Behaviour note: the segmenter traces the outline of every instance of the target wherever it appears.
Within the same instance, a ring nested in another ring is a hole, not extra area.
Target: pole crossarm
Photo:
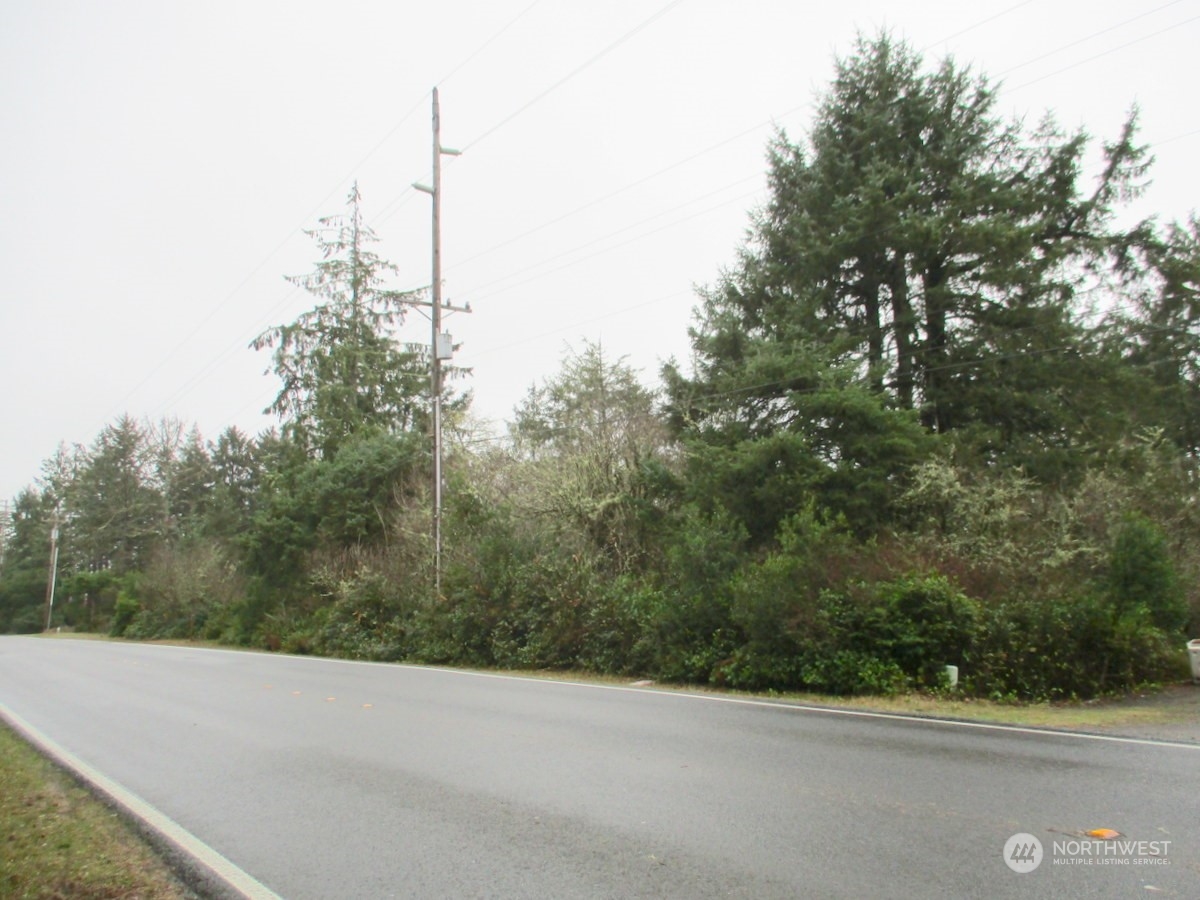
[[[471,307],[469,301],[460,306],[453,304],[449,301],[443,301],[440,305],[441,311],[447,311],[469,313],[473,312]],[[433,308],[433,300],[405,300],[401,302],[405,305],[426,308]]]

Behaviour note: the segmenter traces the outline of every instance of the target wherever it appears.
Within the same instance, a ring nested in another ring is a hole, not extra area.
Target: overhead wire
[[[531,107],[577,76],[679,5],[684,0],[672,0],[667,4],[626,32],[541,92],[467,144],[468,148],[476,145],[510,123]],[[490,37],[450,71],[443,81],[448,81],[478,56],[538,4],[539,0],[534,0],[497,32]],[[387,220],[408,200],[414,196],[414,189],[409,187],[387,205],[382,213],[372,221],[377,224]],[[406,115],[360,162],[356,168],[361,167],[420,107],[431,94],[427,93]],[[322,200],[322,205],[332,196],[333,191]]]
[[[205,364],[156,407],[155,414],[165,414],[176,404],[202,384],[207,375],[237,352],[245,350],[249,342],[244,336],[239,335],[214,357]],[[302,289],[294,285],[270,310],[258,319],[258,323],[254,329],[256,334],[269,325],[276,313],[286,306]]]
[[[1199,15],[1172,25],[1078,62],[1014,88],[1018,89],[1048,78],[1134,45],[1169,32],[1199,19]],[[1172,1],[1063,46],[1005,71],[1011,72],[1104,34],[1111,32],[1176,4],[1182,0]],[[1044,348],[1005,355],[987,357],[976,361],[968,361],[929,367],[925,371],[940,371],[997,361],[1002,361],[1034,355],[1065,351],[1075,349],[1075,345],[1056,348]],[[953,35],[945,40],[964,34],[982,25],[1027,5],[1030,0],[1026,0]],[[1167,328],[1149,328],[1130,334],[1136,336],[1179,329]],[[1200,132],[1190,132],[1159,142],[1155,146],[1188,137]],[[785,382],[773,382],[753,388],[738,389],[738,392],[782,385]],[[1014,331],[1039,330],[1048,326],[1035,325]],[[718,394],[709,396],[723,396]]]
[[[1199,135],[1200,135],[1200,130],[1193,130],[1188,132],[1176,135],[1156,142],[1152,147],[1160,147],[1181,140]]]
[[[994,77],[1001,78],[1020,69],[1058,54],[1067,50],[1114,31],[1175,5],[1185,0],[1169,0],[1171,1],[1110,26],[1058,47],[997,73]]]
[[[520,234],[507,239],[506,240],[487,249],[479,252],[459,263],[460,265],[487,255],[531,235],[571,217],[576,214],[592,207],[612,197],[631,189],[635,186],[650,180],[685,163],[696,156],[700,156],[709,151],[702,151],[701,153],[675,163],[660,171],[614,191],[562,215],[541,224]],[[669,10],[675,4],[668,4],[668,6],[661,10],[649,20],[637,28],[633,29],[615,43],[610,45],[606,50],[589,60],[583,65],[572,71],[566,78],[562,79],[521,107],[515,112],[487,131],[471,143],[476,145],[480,141],[511,121],[533,104],[548,94],[562,84],[567,80],[594,62],[605,52],[614,48],[621,43],[625,39],[635,33],[655,18]],[[634,226],[630,226],[589,242],[585,244],[560,253],[553,257],[541,260],[531,266],[527,266],[522,270],[526,272],[533,268],[544,266],[554,260],[563,258],[595,244],[599,243]],[[1152,13],[1173,5],[1182,0],[1173,0],[1173,2],[1166,4],[1148,12],[1132,18],[1123,22],[1105,29],[1087,37],[1071,43],[1062,48],[1057,52],[1101,34],[1107,33],[1127,25]],[[961,30],[945,40],[949,40],[956,36],[966,33],[980,26],[1027,5],[1029,0],[1025,2],[1019,3],[1011,7],[996,15],[984,19],[965,29]],[[483,299],[510,290],[551,273],[545,272],[539,274],[530,276],[524,280],[493,291],[491,294],[484,294]],[[578,258],[551,271],[557,271],[574,265],[597,254],[592,254],[588,256]],[[760,126],[756,126],[748,131],[740,133],[734,137],[721,142],[710,149],[713,149],[737,138],[750,131],[757,130]],[[487,287],[498,283],[502,283],[507,279],[503,278],[484,286]],[[658,231],[647,234],[634,239],[634,241],[643,239]],[[1135,43],[1154,36],[1150,35],[1129,43]],[[614,247],[609,247],[597,252],[603,253],[616,248]],[[517,277],[520,273],[515,273],[507,278]],[[557,329],[550,333],[557,333],[565,329]],[[1176,25],[1162,31],[1168,31],[1179,25]],[[1036,59],[1041,59],[1054,53],[1050,53]],[[476,293],[473,298],[479,300],[479,295]],[[486,355],[487,351],[483,351],[480,355]],[[1114,48],[1111,52],[1122,48]],[[1107,54],[1100,54],[1097,58]],[[1157,32],[1154,34],[1160,34],[1164,32]],[[1030,59],[1029,63],[1036,61]],[[1014,68],[1020,68],[1020,66]]]
[[[729,137],[721,140],[632,182],[627,183],[611,191],[533,227],[458,261],[456,265],[463,266],[480,259],[551,227],[655,180],[694,161],[698,160],[747,136],[759,132],[765,127],[776,123],[783,117],[812,106],[812,101],[789,109],[780,115],[760,122]]]
[[[921,52],[927,52],[934,47],[948,42],[971,32],[985,25],[1004,17],[1035,1],[1033,0],[1020,0],[1022,1],[997,13],[980,20],[923,48]]]
[[[533,0],[514,17],[461,61],[437,82],[438,85],[443,85],[448,82],[460,71],[472,62],[496,41],[510,30],[515,24],[526,16],[534,7],[538,6],[541,0]]]
[[[516,110],[472,140],[464,147],[464,151],[473,148],[510,123],[530,108],[573,79],[623,44],[678,6],[684,0],[672,0],[660,8],[653,14],[606,46],[528,101]]]
[[[530,274],[522,280],[511,284],[503,284],[508,280],[534,269],[601,243],[615,236],[670,213],[661,213],[615,231],[547,258],[512,275],[487,283],[471,294],[472,300],[477,303],[573,266],[578,263],[642,240],[648,237],[734,202],[754,196],[753,193],[734,198],[703,210],[621,243],[604,247],[589,255],[578,257],[551,270]],[[754,176],[726,186],[698,199],[702,199],[721,193],[729,188],[758,177]],[[1081,297],[1099,290],[1110,290],[1102,286],[1074,292],[1074,296]],[[546,336],[562,332],[578,326],[580,322],[544,333]],[[1040,330],[1048,326],[1036,325],[1028,326],[1029,330]],[[696,201],[690,201],[674,209],[682,209]],[[1028,329],[1011,329],[1011,333],[1019,333]],[[1111,303],[1109,309],[1119,308],[1119,303]],[[626,308],[623,312],[640,308],[636,305]],[[484,351],[475,355],[486,355],[489,351]],[[490,287],[494,289],[489,292],[483,290]],[[528,342],[523,339],[520,343]]]
[[[515,236],[515,237],[508,240],[503,241],[502,244],[497,245],[479,253],[476,253],[475,256],[468,258],[471,259],[475,259],[497,250],[501,247],[507,246],[519,240],[525,236],[536,233],[545,228],[549,227],[553,224],[562,221],[571,216],[576,214],[576,212],[581,211],[601,202],[609,197],[615,196],[629,189],[632,185],[621,188],[620,189],[609,194],[604,197],[594,200],[594,202],[587,204],[585,204],[574,210],[545,223],[540,226],[528,230],[520,235]],[[1152,11],[1142,14],[1131,19],[1126,20],[1126,22],[1120,23],[1109,28],[1099,32],[1096,32],[1096,35],[1089,36],[1086,38],[1081,38],[1081,40],[1070,43],[1067,47],[1074,46],[1079,43],[1083,42],[1090,39],[1092,37],[1097,36],[1101,34],[1108,34],[1108,32],[1113,31],[1134,22],[1139,19],[1144,17],[1151,13],[1176,4],[1179,0],[1172,0],[1171,4],[1166,4],[1157,8],[1157,10]],[[978,26],[995,19],[998,18],[1004,14],[1018,10],[1020,7],[1028,5],[1027,2],[1021,2],[1021,4],[1016,5],[1001,13],[996,16],[985,19],[970,28],[955,32],[955,36],[956,35],[966,34],[966,32],[972,30]],[[542,274],[534,276],[530,276],[526,281],[519,282],[516,284],[511,284],[511,286],[498,290],[498,292],[493,292],[492,296],[497,293],[503,293],[503,290],[508,290],[520,286],[525,283],[535,280],[543,275],[548,274],[548,272],[542,272]],[[583,257],[583,258],[574,260],[574,262],[569,263],[563,266],[559,266],[559,269],[567,268],[571,265],[573,265],[589,257]],[[556,257],[552,257],[551,259],[561,258],[565,256],[569,256],[569,254],[578,250],[578,248],[575,248],[575,251],[568,251],[561,253]],[[1036,350],[1036,353],[1042,353],[1055,352],[1055,350],[1051,348],[1051,349]],[[558,334],[558,332],[563,331],[569,329],[557,329],[546,333],[546,335],[554,334]],[[1156,32],[1156,35],[1177,28],[1178,25],[1175,25],[1170,28],[1162,31]],[[589,246],[605,238],[601,238],[596,241],[589,242],[589,244],[583,246]],[[979,362],[981,362],[994,360],[999,359],[993,356],[987,360],[983,360]],[[1042,59],[1049,55],[1055,55],[1051,53],[1049,54],[1045,54],[1036,59]],[[534,265],[543,265],[549,260],[542,260],[542,262]],[[1132,43],[1137,43],[1142,40],[1146,40],[1146,38],[1140,38],[1139,37],[1139,41],[1129,42]],[[1093,59],[1099,58],[1101,56],[1106,55],[1107,51],[1105,54],[1100,54]],[[673,166],[667,168],[666,170],[676,167],[676,164],[673,164]],[[652,175],[642,180],[648,180],[654,176]],[[611,247],[603,251],[598,252],[607,252],[607,250],[611,250]],[[485,294],[485,298],[491,295]],[[1038,61],[1036,60],[1031,60],[1027,62]],[[1151,35],[1146,37],[1153,37],[1155,35]],[[1124,46],[1129,46],[1129,44],[1124,44]],[[640,182],[635,182],[635,184],[640,184]],[[1033,326],[1033,328],[1038,328],[1038,326]],[[679,162],[678,164],[683,164],[683,162]],[[649,235],[642,235],[644,239],[644,237]],[[510,346],[514,346],[514,344],[510,344]],[[1188,24],[1186,23],[1179,23],[1182,24]],[[950,40],[947,37],[946,40]],[[1019,68],[1019,66],[1013,68]],[[1067,71],[1066,69],[1061,71]],[[639,241],[642,238],[638,238]],[[630,308],[636,308],[635,306]],[[976,363],[971,365],[977,365]],[[1117,49],[1122,49],[1120,48],[1114,48]],[[960,365],[965,365],[963,364],[957,364]],[[485,355],[486,353],[480,355]],[[1012,357],[1015,358],[1015,355]],[[553,271],[557,271],[557,269]],[[528,265],[527,268],[528,271]]]
[[[230,303],[255,276],[289,243],[306,228],[330,200],[360,168],[380,150],[420,108],[423,102],[424,97],[405,114],[402,119],[393,125],[337,184],[308,212],[299,225],[290,230],[230,292],[199,321],[192,328],[177,345],[132,388],[104,418],[109,419],[135,394],[150,381],[159,370],[178,355],[215,316]]]
[[[545,222],[516,236],[507,239],[485,250],[475,254],[460,262],[459,265],[464,265],[469,262],[508,246],[523,238],[531,235],[543,230],[593,206],[609,198],[620,194],[628,190],[637,185],[649,180],[686,162],[686,160],[674,164],[659,172],[631,184],[625,186],[607,194],[603,197],[599,198],[560,216]],[[1037,58],[1039,59],[1072,46],[1099,35],[1110,32],[1129,25],[1133,22],[1153,13],[1174,5],[1183,0],[1172,0],[1172,2],[1162,5],[1152,10],[1129,19],[1082,39],[1072,42],[1057,50]],[[1023,1],[1007,8],[999,13],[984,18],[969,26],[954,33],[940,42],[944,42],[967,33],[975,29],[1029,5],[1032,0],[1023,0]],[[487,294],[483,294],[483,299],[500,292],[509,290],[513,288],[527,283],[541,276],[533,276],[515,284],[504,288],[499,291],[494,291],[491,295]],[[550,260],[542,260],[530,266],[525,266],[523,271],[529,271],[530,269],[545,265]],[[573,250],[569,250],[550,258],[551,260],[561,258],[581,249],[577,247]],[[575,263],[569,263],[551,271],[558,271]],[[478,293],[474,293],[472,298],[477,302],[481,299]],[[535,101],[557,86],[556,84],[535,99]],[[501,122],[505,124],[517,115],[514,114]],[[634,33],[650,21],[647,22],[627,34]],[[732,138],[714,146],[718,146],[736,138]],[[518,115],[522,111],[527,107],[523,107],[517,111]],[[590,246],[597,241],[593,241],[583,246]],[[591,257],[583,257],[575,262],[581,261]],[[756,126],[755,129],[750,129],[751,132],[762,126]],[[749,132],[744,132],[734,137],[737,137]],[[661,10],[657,15],[661,14],[666,10]],[[517,277],[517,273],[509,277]],[[494,131],[499,125],[490,130]],[[575,71],[581,71],[583,67],[579,67],[581,68]],[[702,151],[700,155],[708,151]],[[484,136],[490,133],[489,130]],[[1037,61],[1032,59],[1030,62]],[[599,251],[603,253],[608,251]],[[1019,66],[1013,68],[1021,68]],[[498,281],[503,281],[503,278]],[[597,240],[603,240],[603,238]]]
[[[505,351],[592,324],[609,319],[614,318],[690,294],[690,287],[656,297],[651,300],[639,302],[565,325],[523,337],[521,339],[480,351],[474,351],[473,357],[486,356]]]
[[[721,401],[743,395],[775,389],[782,389],[779,395],[759,398],[766,401],[780,400],[789,397],[810,396],[829,389],[822,385],[799,387],[787,387],[792,378],[782,378],[724,390],[699,393],[685,398],[681,403],[688,408],[714,412],[722,408]],[[927,373],[954,371],[975,367],[1061,353],[1068,353],[1080,349],[1078,344],[1064,344],[1057,346],[1003,353],[923,367],[921,371]],[[1127,333],[1129,337],[1143,337],[1167,333],[1190,334],[1187,330],[1172,326],[1147,326]],[[464,444],[507,443],[510,437],[506,435],[490,435],[460,442]]]
[[[614,41],[579,65],[501,120],[486,130],[468,143],[467,147],[473,147],[490,137],[502,128],[505,127],[537,103],[597,62],[604,56],[611,52],[680,4],[683,0],[674,0],[662,7],[646,19],[633,28],[627,31]],[[737,139],[763,126],[759,125],[719,143],[705,151],[698,153],[672,164],[668,167],[599,198],[519,235],[512,237],[501,243],[478,253],[459,263],[460,265],[491,253],[562,221],[610,198],[633,188],[705,154],[718,147]],[[233,295],[240,291],[249,280],[262,269],[265,265],[279,250],[285,244],[295,236],[295,232],[291,232],[264,260],[223,300],[221,304],[208,315],[184,341],[175,352],[185,344],[215,315],[218,310],[229,302]],[[446,76],[446,80],[454,76],[465,66],[474,59],[532,9],[537,5],[538,0],[523,8],[519,14],[498,32],[492,36],[457,66]],[[374,146],[358,164],[357,169],[377,152],[421,106],[427,99],[430,94],[426,93],[422,99]],[[988,22],[1028,5],[1028,0],[995,15],[982,20],[967,28],[959,31],[944,40],[949,40],[956,36],[966,33]],[[125,399],[150,380],[166,361],[157,366]],[[318,209],[325,204],[328,200],[346,181],[344,177],[341,183],[327,194],[318,205]],[[1098,33],[1106,33],[1151,13],[1146,13]],[[1149,35],[1107,52],[1113,52],[1126,46],[1148,39],[1156,35]],[[1174,1],[1149,12],[1157,11],[1173,5],[1182,0],[1172,0]],[[591,245],[586,244],[567,253],[576,252]],[[392,202],[401,201],[407,197],[407,192]],[[1083,38],[1067,46],[1073,46],[1089,38]],[[544,265],[550,260],[544,260],[534,265]],[[593,244],[612,236],[608,235],[603,238],[597,239]],[[1187,21],[1171,27],[1174,28],[1187,23]],[[559,258],[566,254],[561,254],[557,257],[552,257],[551,260]],[[644,235],[634,240],[639,240],[650,235]],[[1041,80],[1052,76],[1048,75],[1036,80]],[[1075,66],[1070,66],[1059,71],[1064,71]],[[310,216],[316,214],[316,209]],[[1172,30],[1168,28],[1163,32]],[[1074,65],[1082,65],[1082,62]],[[224,353],[220,359],[224,359]],[[649,232],[653,234],[658,232]]]
[[[131,389],[105,418],[109,418],[154,377],[159,370],[193,340],[200,331],[299,233],[303,233],[309,224],[344,185],[398,133],[419,110],[423,108],[432,94],[427,90],[398,121],[394,123],[340,180],[324,195],[295,227],[227,294],[225,298],[200,321],[193,328],[168,355]],[[439,83],[448,81],[483,52],[541,2],[533,0],[448,72]],[[168,402],[172,402],[190,393],[209,371],[225,359],[236,349],[244,346],[248,339],[241,338],[230,345],[181,387]],[[292,289],[283,302],[295,295],[298,289]],[[404,200],[411,190],[392,203]]]
[[[668,229],[739,201],[755,196],[757,191],[731,198],[618,244],[608,246],[593,253],[573,259],[568,263],[537,274],[529,274],[530,270],[548,265],[556,261],[589,249],[610,239],[701,201],[725,192],[746,182],[760,180],[761,174],[739,180],[667,211],[661,212],[546,258],[511,275],[485,283],[469,294],[470,299],[476,303],[524,285],[587,260],[637,242]],[[513,278],[521,278],[521,280],[503,287],[493,287]],[[487,293],[489,287],[495,288]]]
[[[486,249],[458,263],[461,265],[487,255],[553,225],[650,180],[735,139],[762,127],[758,125],[753,128],[725,140],[700,153],[679,161],[651,175],[620,188],[584,205]],[[469,143],[468,146],[473,146],[512,121],[531,106],[581,72],[674,7],[678,3],[669,3],[643,22],[626,32],[622,36],[550,86]],[[1011,7],[998,14],[985,18],[945,39],[949,40],[955,36],[964,34],[980,26],[1027,5],[1029,0]],[[581,249],[577,247],[572,251],[568,251],[550,259],[556,259]],[[549,260],[542,260],[533,266],[543,265]],[[595,241],[583,246],[591,246]]]
[[[1170,32],[1199,20],[1200,16],[1195,16],[1107,50],[1015,86],[1005,88],[1006,93],[1020,90],[1084,65]]]
[[[466,143],[460,152],[465,153],[496,132],[508,125],[523,113],[609,54],[683,1],[673,0],[607,45],[601,50],[541,91],[497,123]],[[415,196],[415,189],[410,185],[389,202],[372,221],[376,224],[381,224],[389,220],[403,203]],[[459,161],[457,155],[442,164],[447,169]],[[494,251],[500,247],[493,247],[476,255],[473,259]],[[521,17],[539,1],[535,1],[516,18]],[[546,223],[533,230],[538,231],[554,223]],[[458,72],[464,66],[460,65],[451,74]],[[516,19],[502,30],[506,32]],[[515,238],[500,246],[506,245],[519,238]],[[479,54],[476,50],[471,59]],[[489,40],[485,46],[493,42]]]

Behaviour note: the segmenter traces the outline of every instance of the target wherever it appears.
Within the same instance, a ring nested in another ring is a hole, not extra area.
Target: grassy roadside
[[[4,724],[0,722],[0,896],[21,900],[184,900],[196,896],[177,881],[171,872],[125,821],[43,757]]]
[[[905,694],[893,696],[833,696],[787,692],[755,693],[725,690],[702,686],[669,684],[645,681],[631,683],[657,690],[774,700],[817,707],[950,719],[975,722],[1173,739],[1200,740],[1200,685],[1185,683],[1161,686],[1126,696],[1101,698],[1096,700],[1030,703],[993,701],[950,694]],[[525,677],[630,687],[631,679],[600,676],[577,672],[514,671],[504,673]],[[1190,738],[1177,732],[1195,733]]]
[[[829,698],[810,697],[806,699],[817,705],[830,705],[876,711],[1032,727],[1115,733],[1151,732],[1200,722],[1200,690],[1187,685],[1173,685],[1135,695],[1081,702],[1037,703],[1001,703],[985,700],[939,696],[907,695],[891,698],[876,697],[841,699],[830,702]]]

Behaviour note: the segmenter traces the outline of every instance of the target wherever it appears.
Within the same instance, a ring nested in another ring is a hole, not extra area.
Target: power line
[[[1066,72],[1123,50],[1135,45],[1170,32],[1200,19],[1200,16],[1195,16],[1102,52],[1059,69],[1010,88],[1005,88],[1006,92],[1017,91]]]
[[[682,0],[675,0],[675,2],[668,4],[646,20],[634,28],[627,32],[615,42],[609,45],[598,54],[592,57],[545,90],[497,124],[471,142],[471,146],[477,144],[514,119],[521,114],[531,106],[555,90],[596,62],[606,53],[610,52],[657,19],[668,12],[676,6]],[[501,246],[504,246],[532,233],[548,227],[574,215],[593,205],[594,205],[646,181],[650,178],[666,172],[678,165],[680,165],[703,154],[701,153],[692,156],[657,173],[653,176],[649,176],[634,183],[609,194],[571,212],[565,214],[551,221],[544,223],[531,231],[511,239],[502,244],[481,252],[471,259],[493,252]],[[492,44],[497,39],[530,11],[533,7],[537,5],[537,0],[535,2],[527,6],[511,21],[499,32],[493,36],[470,55],[457,67],[450,72],[447,78],[451,77],[458,73],[462,68],[477,57],[484,49]],[[388,132],[382,140],[378,142],[359,164],[360,165],[368,159],[384,145],[387,141],[412,114],[426,98],[423,98],[411,112],[399,123],[394,128]],[[1002,15],[1004,15],[1027,4],[1028,3],[1021,3],[1004,11],[996,16],[993,16],[978,23],[951,36],[948,40],[980,26]],[[251,275],[257,274],[262,269],[265,264],[280,249],[278,246],[275,250],[271,251],[271,255],[256,267]],[[146,383],[161,366],[156,367],[134,390],[134,392]],[[534,267],[539,266],[543,266],[552,260],[561,257],[552,257],[551,260],[542,260],[534,264]],[[215,309],[196,329],[198,331],[201,326],[209,321],[215,313]],[[236,293],[244,287],[245,281],[249,281],[249,275],[246,280],[235,289],[233,293]],[[332,196],[337,189],[335,187],[320,204],[323,204],[327,201],[328,197]],[[393,203],[408,199],[407,192]],[[294,232],[285,239],[284,243],[294,237]],[[228,297],[222,302],[221,306],[226,305],[230,298]],[[194,337],[194,333],[184,340],[185,345],[191,337]],[[645,235],[634,240],[644,239],[650,235]],[[1163,7],[1159,7],[1158,9],[1164,8],[1174,4],[1167,4]],[[736,137],[738,137],[749,132],[743,132]],[[222,357],[217,358],[216,362],[219,362]],[[590,246],[588,243],[582,246],[585,247]],[[583,248],[577,246],[576,251]],[[1180,0],[1175,0],[1175,2],[1180,2]],[[181,343],[180,347],[184,346]],[[1120,26],[1113,26],[1114,28]],[[189,385],[188,389],[191,389]]]
[[[221,363],[230,358],[235,352],[245,350],[249,341],[246,337],[240,336],[227,345],[225,349],[212,358],[172,394],[156,406],[156,413],[163,414],[169,411],[170,407],[185,397],[202,384],[206,376]],[[254,330],[258,333],[274,318],[275,311],[280,310],[302,289],[294,285],[283,298],[265,315],[260,317]]]
[[[598,199],[591,202],[553,219],[552,219],[524,232],[520,235],[516,236],[491,247],[486,250],[480,252],[469,258],[463,263],[479,258],[511,244],[522,238],[542,230],[552,225],[560,222],[566,219],[603,201],[604,200],[617,195],[629,189],[638,184],[645,182],[658,175],[670,170],[678,165],[682,165],[684,161],[679,162],[681,163],[674,164],[659,172],[631,184],[610,193]],[[1123,22],[1106,29],[1102,31],[1079,40],[1066,45],[1051,53],[1045,55],[1053,55],[1053,53],[1058,52],[1069,47],[1082,42],[1091,38],[1127,25],[1141,18],[1154,12],[1156,12],[1176,4],[1182,0],[1172,0],[1172,2],[1163,5],[1147,13],[1134,17]],[[982,20],[972,25],[965,29],[959,31],[944,40],[949,40],[966,33],[1003,16],[1008,14],[1029,4],[1030,0],[1025,0],[1025,2],[1019,3],[995,15]],[[503,289],[504,290],[508,290],[520,285],[526,283],[534,278],[542,276],[534,276],[526,280],[510,286]],[[551,260],[542,260],[526,268],[535,268],[544,265]],[[575,248],[575,251],[568,251],[555,257],[551,257],[550,259],[555,259],[560,258],[563,256],[569,255],[569,253],[574,252],[582,248]],[[582,246],[590,246],[595,243],[599,243],[599,240],[604,240],[602,238]],[[568,267],[576,263],[570,263],[566,265],[561,267],[559,269]],[[591,257],[584,257],[583,259],[577,260],[574,262],[579,262]],[[727,143],[727,141],[720,144],[714,146],[719,146],[722,144]],[[539,97],[534,99],[540,99],[540,97],[544,95],[539,95]],[[476,297],[476,302],[478,302],[479,297]],[[547,94],[554,86],[546,92]],[[523,107],[522,110],[518,110],[518,113],[524,109]],[[695,156],[703,155],[703,154],[698,154]],[[500,279],[501,283],[504,279]],[[584,67],[580,67],[580,71],[581,69]],[[744,134],[749,132],[743,132]],[[690,159],[695,157],[689,157]],[[627,230],[626,228],[621,230]],[[557,269],[553,271],[559,271]],[[1179,23],[1182,24],[1187,24],[1185,23]],[[1177,26],[1171,26],[1174,27],[1179,27]],[[1170,29],[1164,29],[1167,30],[1172,30]],[[1109,52],[1114,52],[1112,51],[1106,51]],[[603,252],[608,252],[606,251],[600,251]],[[548,273],[542,273],[545,274],[550,274]],[[1136,43],[1136,41],[1131,43]]]
[[[923,48],[921,52],[923,54],[939,44],[944,44],[1005,16],[1033,2],[1033,0],[1022,0],[1022,1],[1000,12],[979,21]]]
[[[431,93],[427,91],[358,161],[313,207],[304,217],[299,225],[294,228],[265,255],[257,265],[174,346],[172,350],[121,398],[105,416],[105,422],[125,405],[128,400],[153,379],[156,374],[179,354],[221,310],[225,308],[266,265],[317,216],[336,193],[386,144],[392,139],[425,104]],[[541,1],[533,0],[506,24],[470,53],[447,74],[443,80],[449,80],[510,29]],[[227,350],[209,364],[177,393],[176,397],[185,395],[191,389],[192,383],[228,354]]]
[[[582,262],[640,241],[674,227],[727,206],[731,203],[745,200],[757,195],[756,191],[729,199],[622,242],[574,259],[555,268],[535,274],[527,274],[532,270],[540,268],[602,243],[611,238],[646,224],[671,213],[751,180],[758,180],[762,176],[756,175],[740,180],[711,193],[689,201],[671,210],[659,213],[577,246],[541,260],[511,275],[502,277],[478,287],[477,292],[513,279],[527,276],[521,280],[493,290],[489,293],[473,293],[470,299],[477,304],[481,301],[524,285],[553,273],[569,268]]]
[[[520,20],[535,7],[539,4],[540,0],[533,0],[512,19],[485,41],[441,79],[436,84],[443,85],[456,75],[459,71],[477,58],[484,50],[506,33]]]
[[[621,45],[679,5],[684,0],[672,0],[670,2],[571,71],[496,124],[468,143],[465,149],[471,149],[511,122],[531,107],[593,65]]]
[[[634,304],[567,325],[524,337],[522,339],[473,353],[472,357],[486,356],[505,351],[534,342],[604,320],[614,318],[692,293],[690,289],[682,289],[653,299]]]
[[[1066,44],[1002,71],[996,74],[995,78],[1002,78],[1006,75],[1071,48],[1087,42],[1095,38],[1127,26],[1141,19],[1154,14],[1184,1],[1185,0],[1170,0],[1172,1]]]
[[[109,418],[129,400],[134,394],[148,383],[158,371],[169,362],[223,309],[230,303],[233,299],[298,233],[302,233],[305,227],[343,186],[407,121],[422,105],[427,94],[371,148],[359,161],[309,212],[298,226],[294,228],[266,254],[256,266],[214,307],[191,330],[161,361],[116,404],[105,418]]]
[[[311,210],[302,224],[288,233],[235,288],[194,327],[167,356],[130,390],[106,417],[110,418],[125,402],[144,386],[200,332],[266,265],[313,218],[345,183],[392,138],[425,103],[430,95],[427,91],[418,102],[370,148],[348,173]],[[471,147],[506,125],[526,110],[585,70],[680,4],[683,0],[674,0],[631,29],[471,142]],[[534,0],[498,31],[486,40],[448,73],[443,80],[449,80],[510,29],[541,1]],[[227,349],[209,363],[177,392],[172,399],[185,395],[200,382],[205,374],[233,351]],[[386,215],[390,217],[413,193],[410,187],[385,208],[397,207]]]
[[[1195,130],[1161,140],[1152,145],[1151,144],[1151,149],[1159,147],[1187,138],[1193,137],[1200,134],[1200,130]]]
[[[795,112],[813,106],[811,101],[785,111],[781,116],[770,118],[711,145],[702,150],[674,162],[646,176],[626,184],[569,211],[459,261],[457,265],[464,266],[575,216],[665,175],[762,129]]]

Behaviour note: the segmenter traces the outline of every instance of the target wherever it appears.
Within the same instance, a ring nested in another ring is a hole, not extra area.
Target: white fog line
[[[0,702],[0,718],[59,765],[67,769],[127,815],[132,817],[176,854],[182,858],[196,876],[208,884],[215,884],[228,894],[248,900],[282,900],[278,895],[186,830],[172,819],[71,753],[27,722],[4,704]]]
[[[1113,743],[1151,746],[1200,751],[1200,744],[1159,739],[1132,737],[998,723],[978,722],[966,720],[802,704],[792,702],[696,693],[630,686],[601,684],[548,678],[404,664],[395,664],[401,667],[484,678],[548,684],[618,692],[646,694],[692,700],[869,719],[894,721],[951,728],[962,728],[1050,737],[1061,737]]]

